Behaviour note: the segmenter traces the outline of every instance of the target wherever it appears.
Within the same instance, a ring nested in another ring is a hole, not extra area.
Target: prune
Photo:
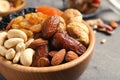
[[[75,39],[71,37],[67,34],[63,33],[56,33],[53,38],[52,43],[53,46],[58,49],[62,49],[63,48],[69,51],[73,51],[79,55],[83,54],[86,50],[86,48],[83,44],[79,42]]]

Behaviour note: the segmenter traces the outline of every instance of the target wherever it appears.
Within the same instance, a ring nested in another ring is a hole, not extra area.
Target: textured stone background
[[[76,80],[120,80],[120,46],[119,48],[120,42],[120,25],[115,31],[113,34],[114,35],[109,36],[99,32],[96,33],[96,44],[93,56],[92,57],[92,58],[88,67],[82,75]],[[34,7],[42,5],[48,5],[55,6],[59,8],[63,8],[63,6],[61,0],[27,0],[27,2],[28,2],[26,7]],[[103,11],[98,14],[97,17],[100,17],[105,20],[120,20],[120,17],[113,13],[112,13],[109,9],[107,13],[106,10],[104,15],[103,12]],[[102,5],[101,9],[103,10],[104,9],[108,9],[108,5],[105,0],[102,0]],[[107,42],[104,44],[100,44],[100,42],[103,38],[107,39]],[[5,80],[3,76],[1,74],[0,79],[1,80]]]

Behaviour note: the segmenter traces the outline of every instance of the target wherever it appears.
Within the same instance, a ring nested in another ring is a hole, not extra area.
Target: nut
[[[8,31],[8,38],[22,38],[26,43],[27,39],[27,35],[22,31],[18,29],[12,29]]]
[[[11,60],[14,58],[16,52],[13,48],[9,48],[11,49],[8,49],[5,55],[6,59]]]
[[[10,48],[16,46],[18,43],[23,42],[24,42],[24,40],[20,38],[11,38],[9,39],[4,42],[4,46],[7,48]]]
[[[42,40],[44,39],[41,38],[37,39],[32,42],[30,42],[32,43],[28,46],[33,49],[37,49],[39,46],[48,44],[48,41],[46,40]]]
[[[5,56],[5,55],[7,51],[7,50],[4,46],[0,46],[0,55]]]
[[[118,23],[114,21],[110,21],[109,24],[113,29],[117,28],[118,27]]]
[[[25,43],[26,48],[28,48],[30,45],[34,40],[34,38],[31,38],[26,42]]]
[[[79,24],[82,20],[82,16],[76,16],[72,18],[71,17],[69,23],[74,22],[79,22]]]
[[[102,44],[106,43],[107,40],[106,39],[102,39],[101,41],[101,45]]]
[[[51,38],[56,32],[59,24],[60,22],[59,16],[55,15],[56,16],[52,16],[47,19],[44,23],[42,29],[42,33],[44,38],[47,39]]]
[[[52,51],[48,53],[49,55],[49,56],[53,57],[58,51]]]
[[[73,60],[77,58],[78,58],[78,56],[75,52],[71,51],[68,51],[65,57],[65,60],[68,62]]]
[[[7,37],[7,32],[3,31],[3,33],[1,30],[0,35],[0,45],[2,46]]]
[[[19,62],[20,58],[20,56],[25,49],[25,44],[22,42],[18,43],[16,46],[16,50],[17,52],[13,60],[13,63],[15,63]]]
[[[70,27],[74,27],[75,28],[78,27],[84,31],[88,34],[89,34],[89,32],[88,28],[85,24],[81,22],[82,23],[78,22],[72,22],[67,25],[67,29]],[[78,29],[79,28],[77,28],[77,29]]]
[[[62,49],[56,53],[53,57],[51,61],[51,65],[58,65],[63,62],[66,52],[66,50],[64,49]]]
[[[67,25],[67,30],[68,34],[79,41],[86,46],[88,46],[89,42],[89,31],[86,25],[82,23],[74,22],[70,23]]]
[[[33,56],[35,52],[33,49],[29,48],[28,48],[24,51],[23,52],[20,57],[20,61],[22,65],[26,66],[30,66],[31,65],[33,60]]]

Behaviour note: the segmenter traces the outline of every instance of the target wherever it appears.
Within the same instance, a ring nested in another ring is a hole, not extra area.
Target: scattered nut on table
[[[102,39],[101,42],[101,44],[105,44],[107,40],[106,39]]]

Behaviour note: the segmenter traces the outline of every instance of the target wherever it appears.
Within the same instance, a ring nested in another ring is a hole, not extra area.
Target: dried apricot
[[[41,12],[49,16],[58,15],[60,15],[61,16],[63,12],[60,10],[56,8],[49,6],[41,6],[36,8],[38,12]]]

